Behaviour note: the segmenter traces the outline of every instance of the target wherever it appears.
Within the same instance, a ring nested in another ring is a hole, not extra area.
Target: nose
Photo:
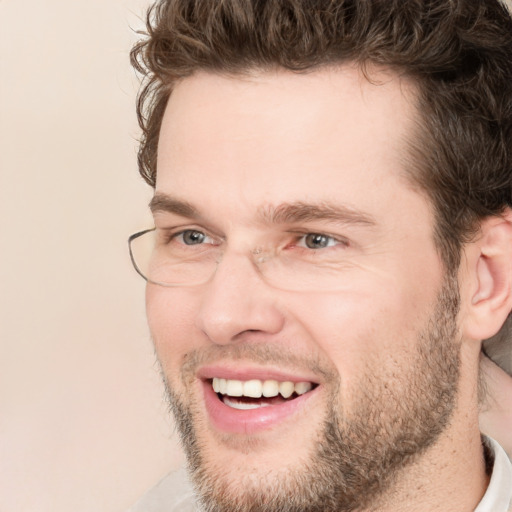
[[[196,325],[213,343],[221,345],[237,342],[244,338],[246,333],[273,334],[280,332],[284,324],[284,316],[277,303],[277,292],[266,284],[261,278],[250,258],[237,254],[226,255],[218,265],[216,272],[211,281],[204,285],[202,298],[196,321]]]

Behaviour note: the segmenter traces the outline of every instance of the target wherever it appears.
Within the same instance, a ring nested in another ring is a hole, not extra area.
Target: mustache
[[[250,362],[265,366],[270,365],[282,367],[292,370],[306,369],[323,377],[326,381],[336,379],[338,375],[337,370],[327,358],[317,354],[306,357],[296,353],[290,348],[272,344],[260,343],[241,343],[228,345],[216,345],[193,350],[185,354],[181,370],[181,377],[184,384],[188,383],[190,379],[195,377],[198,369],[202,366],[223,361],[239,361]]]

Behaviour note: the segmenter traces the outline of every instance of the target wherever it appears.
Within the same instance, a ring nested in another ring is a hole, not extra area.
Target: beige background
[[[135,160],[137,130],[133,106],[137,82],[128,62],[128,54],[148,0],[0,0],[0,512],[120,512],[163,474],[181,462],[171,422],[168,418],[144,316],[143,282],[131,269],[126,248],[126,236],[148,224],[146,205],[151,192],[137,175]]]
[[[167,415],[144,315],[144,282],[132,271],[127,254],[127,236],[146,225],[150,189],[138,177],[135,161],[137,126],[133,107],[137,81],[127,59],[148,0],[0,0],[0,512],[112,512],[121,511],[178,462],[172,425]]]

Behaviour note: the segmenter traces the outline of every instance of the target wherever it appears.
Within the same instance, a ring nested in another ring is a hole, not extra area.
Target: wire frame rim
[[[210,279],[196,283],[166,283],[152,280],[145,275],[140,269],[135,259],[132,248],[132,242],[137,239],[148,233],[156,230],[156,227],[152,227],[135,233],[129,236],[128,240],[129,252],[131,261],[134,268],[139,275],[148,283],[154,284],[160,286],[169,288],[174,287],[189,287],[201,285],[206,283]]]

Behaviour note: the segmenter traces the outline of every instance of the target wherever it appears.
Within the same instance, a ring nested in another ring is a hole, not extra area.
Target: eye
[[[199,245],[205,243],[213,243],[213,240],[203,232],[196,230],[185,230],[174,235],[177,240],[185,245]]]
[[[311,249],[322,249],[335,246],[341,243],[343,243],[331,236],[319,233],[310,233],[303,236],[299,241],[297,245]]]

